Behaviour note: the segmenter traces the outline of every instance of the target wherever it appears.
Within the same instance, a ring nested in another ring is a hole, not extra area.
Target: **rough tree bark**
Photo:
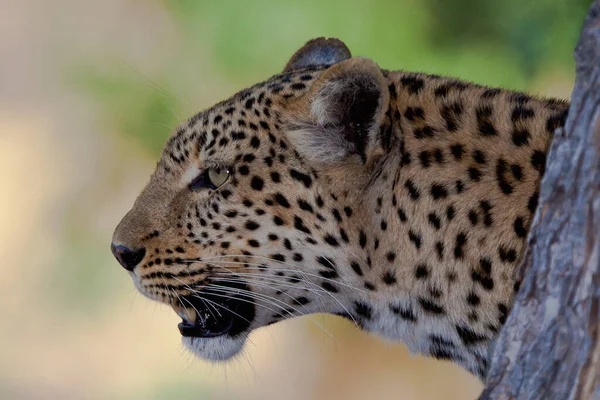
[[[524,260],[519,272],[524,278],[513,309],[494,347],[486,387],[480,399],[600,399],[600,58],[600,0],[595,0],[588,14],[575,52],[576,66],[576,81],[572,96],[570,109],[565,128],[557,130],[548,157],[546,172],[541,185],[539,206],[534,219]]]

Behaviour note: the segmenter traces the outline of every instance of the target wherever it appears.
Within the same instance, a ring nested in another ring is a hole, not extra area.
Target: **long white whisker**
[[[276,284],[280,287],[295,289],[299,291],[307,291],[315,295],[320,297],[322,295],[318,291],[294,284],[287,283],[277,279],[271,279],[268,277],[256,277],[255,274],[249,273],[241,273],[221,272],[217,272],[212,275],[220,275],[216,277],[211,277],[211,280],[220,279],[224,279],[224,277],[232,276],[234,277],[238,276],[242,278],[247,282],[253,285],[273,290],[274,289],[272,284]],[[280,291],[281,294],[293,298],[293,296],[291,296],[285,292]],[[323,289],[318,288],[319,290],[323,291]]]
[[[305,286],[301,285],[294,285],[286,283],[283,283],[275,277],[278,275],[274,275],[272,279],[263,275],[252,274],[238,273],[234,274],[241,275],[247,275],[248,281],[256,282],[257,279],[269,280],[281,286],[304,290],[308,291],[316,295],[318,298],[323,310],[326,308],[322,298],[320,292],[329,294],[322,288],[307,278],[303,277],[302,281],[315,288],[315,290],[310,289]],[[226,270],[232,273],[232,271],[220,265],[214,264],[210,264]],[[246,263],[246,268],[249,269],[255,269],[248,265],[255,265]],[[220,263],[226,263],[228,262],[218,261]]]
[[[297,309],[293,306],[288,304],[283,301],[263,293],[253,292],[248,290],[242,289],[235,289],[235,291],[242,293],[247,293],[261,298],[268,302],[269,300],[270,304],[278,306],[279,305],[275,303],[280,303],[292,309],[297,312],[301,315],[306,315],[306,314]],[[215,278],[210,280],[215,280],[221,282],[238,283],[242,280],[233,278],[234,279],[222,278]],[[220,289],[229,290],[229,287],[223,287],[216,285],[211,286],[214,287],[219,287]],[[303,306],[307,312],[311,312],[304,306]],[[235,293],[230,290],[229,293]],[[294,297],[288,296],[292,299]],[[283,308],[283,306],[279,306]]]
[[[275,283],[281,286],[289,287],[295,289],[305,290],[310,292],[316,295],[322,307],[322,310],[325,310],[325,305],[319,292],[319,291],[324,292],[325,290],[312,282],[308,280],[303,279],[302,281],[306,282],[316,288],[316,291],[303,286],[283,283],[277,279],[269,279],[270,281]],[[236,273],[226,268],[219,265],[212,264],[228,271],[228,273],[237,276],[245,275],[247,282],[256,286],[260,286],[261,283],[263,287],[271,287],[262,282],[258,283],[257,280],[261,279],[265,280],[265,276],[254,274],[240,273]],[[331,337],[334,338],[330,333],[311,318],[309,319],[318,326]],[[293,299],[294,298],[286,293],[280,292],[288,297]],[[308,310],[303,304],[304,309]],[[223,273],[216,273],[221,274],[226,275]]]
[[[350,289],[355,290],[364,294],[369,294],[365,291],[348,284],[337,281],[333,279],[323,277],[319,275],[306,272],[298,269],[292,268],[287,269],[271,266],[269,269],[285,272],[295,273],[313,277],[323,281],[327,281],[339,285],[347,287]],[[256,256],[223,255],[225,256],[219,256],[188,260],[182,260],[186,263],[194,263],[198,262],[203,263],[212,262],[217,259],[229,257],[239,257],[258,258],[267,260],[290,267],[294,267],[286,263],[266,257]],[[242,265],[247,265],[262,266],[262,264],[231,261],[217,261],[220,263],[224,263]],[[266,269],[264,266],[262,270]]]
[[[192,264],[193,263],[211,263],[211,265],[227,270],[225,267],[217,265],[212,260],[217,260],[229,257],[242,257],[262,259],[289,267],[293,267],[292,266],[281,261],[261,256],[228,255],[223,255],[204,258],[182,260],[182,263]],[[319,275],[309,273],[296,269],[286,269],[270,266],[269,269],[296,273],[300,275],[306,275],[315,277],[322,281],[329,281],[339,285],[344,286],[356,291],[361,292],[366,294],[367,292],[344,283],[329,278],[325,278]],[[360,325],[342,302],[332,293],[323,289],[310,280],[307,279],[303,281],[306,282],[321,290],[325,294],[332,298],[336,302],[337,302],[355,324]],[[254,266],[258,267],[257,270],[263,271],[267,269],[265,265],[261,264],[251,263],[223,261],[216,261],[221,264],[228,264]],[[249,266],[247,269],[251,269]]]
[[[191,292],[199,299],[204,302],[211,302],[210,306],[214,307],[214,303],[218,306],[221,306],[216,303],[212,302],[208,299],[205,298],[201,296],[196,295],[204,293],[200,290],[195,289],[188,284],[182,282],[185,289]],[[277,312],[277,311],[264,307],[262,304],[258,304],[258,305],[271,311],[275,313]],[[172,289],[167,286],[166,284],[165,287],[167,290]],[[189,303],[189,301],[184,298],[182,299]],[[220,315],[221,315],[219,311],[215,309],[219,314]],[[197,313],[199,311],[194,307]],[[239,299],[239,300],[244,301],[243,299]],[[208,286],[204,286],[202,287],[206,287]],[[256,300],[260,300],[262,299],[258,299]],[[207,307],[208,309],[208,304]]]
[[[302,316],[305,316],[325,333],[333,339],[333,335],[311,317],[307,314],[311,311],[303,304],[299,304],[307,311],[305,313],[297,309],[297,308],[282,301],[262,293],[257,293],[246,290],[241,290],[246,293],[250,293],[253,295],[257,295],[270,300],[276,301],[290,308]],[[213,279],[223,282],[227,282],[238,283],[240,280],[233,280],[221,278],[217,278]],[[292,300],[296,300],[294,297],[285,293],[281,293]],[[289,313],[286,309],[280,306],[283,310]],[[269,287],[268,284],[264,286]],[[272,304],[276,306],[278,304]],[[290,315],[294,315],[291,312]],[[229,288],[223,287],[225,289]],[[220,286],[216,286],[220,288]]]
[[[348,282],[344,276],[340,271],[337,265],[330,259],[326,256],[322,256],[326,261],[330,263],[331,267],[339,274],[340,278],[346,282],[347,286],[352,287],[352,286],[348,284]]]
[[[346,307],[342,304],[340,300],[335,297],[332,293],[321,288],[313,282],[306,280],[305,282],[311,283],[312,284],[316,287],[320,289],[325,294],[329,296],[338,303],[347,314],[353,321],[356,325],[360,325],[358,323]],[[319,276],[318,275],[319,279],[326,279]],[[334,282],[339,284],[339,282],[331,280]],[[223,263],[220,260],[219,263]],[[213,264],[211,264],[217,266],[219,265]]]
[[[238,273],[227,268],[219,265],[213,264],[215,266],[221,268],[228,272],[224,273],[223,272],[219,273],[215,273],[215,275],[221,274],[222,275],[238,275],[236,276],[247,275],[250,279],[250,277],[255,279],[258,278],[268,279],[272,282],[276,283],[282,286],[310,291],[318,296],[320,294],[308,288],[300,285],[295,285],[291,284],[283,283],[278,278],[274,278],[277,276],[269,277],[257,276],[256,274],[252,274]],[[315,284],[309,281],[304,281],[310,284],[314,285]],[[319,290],[324,291],[324,289],[317,287]]]
[[[258,304],[252,301],[244,299],[238,299],[236,300],[252,304],[255,304],[276,314],[278,311],[265,306],[264,304]],[[232,297],[230,292],[227,293],[230,295],[225,295],[212,292],[215,288],[211,288],[211,295],[212,295],[228,299]],[[251,321],[249,321],[245,318],[238,314],[230,310],[226,307],[215,302],[214,303],[218,306],[223,308],[227,310],[248,322],[251,323]],[[192,294],[192,296],[199,298],[199,294],[202,292],[197,292],[197,294]],[[254,300],[259,300],[264,301],[261,299],[257,298]],[[205,300],[213,302],[211,300],[205,299]]]
[[[200,300],[204,303],[211,314],[212,317],[216,319],[217,318],[213,312],[212,313],[212,309],[220,316],[222,316],[220,312],[214,306],[214,305],[209,306],[209,305],[204,298],[200,297]],[[176,277],[174,277],[175,279],[181,283],[186,287],[191,290],[192,289],[190,286],[180,279]],[[197,309],[196,308],[196,313],[197,311],[199,316],[199,313]],[[180,297],[176,294],[178,298]],[[174,289],[173,292],[175,292]]]
[[[218,303],[209,299],[202,299],[210,303],[214,306],[219,307],[237,316],[250,324],[253,322],[251,321],[250,321],[246,318],[231,310],[225,306]],[[193,294],[192,296],[201,299],[203,298],[197,294]]]
[[[213,304],[213,307],[216,306],[224,309],[232,314],[237,316],[250,324],[252,323],[252,322],[235,312],[229,309],[223,305],[218,304],[218,303],[194,294],[192,296],[200,299],[206,302]],[[248,335],[243,333],[243,334],[246,339],[247,340],[254,345],[254,344],[250,339]],[[199,316],[200,314],[196,308],[192,305],[198,314]],[[187,302],[191,304],[190,302],[186,300]],[[215,295],[217,294],[212,294]]]
[[[237,294],[241,293],[237,288],[234,292],[229,288],[214,284],[205,287],[202,289],[209,290],[212,295],[217,295],[213,292],[216,291],[224,294],[224,297],[230,298]],[[260,301],[278,308],[292,315],[293,315],[290,311],[285,309],[282,305],[277,304],[264,298],[257,293],[246,291],[244,296],[252,299],[258,301]],[[268,309],[276,313],[279,311]],[[238,298],[237,300],[243,300]]]
[[[211,295],[219,296],[214,291],[226,294],[220,296],[230,298],[231,296],[226,295],[236,294],[242,292],[246,293],[246,296],[256,300],[260,300],[279,308],[284,312],[292,316],[295,314],[287,309],[290,308],[301,316],[305,316],[308,315],[295,308],[295,307],[281,301],[262,294],[257,293],[245,290],[235,289],[235,291],[231,290],[230,288],[217,285],[210,285],[205,287],[205,289],[211,289]],[[333,339],[333,335],[322,326],[309,316],[307,318],[329,336]],[[280,302],[286,306],[286,307],[281,306],[269,300],[274,300]],[[263,306],[263,308],[268,309],[276,314],[282,315],[281,312],[275,311]],[[238,283],[240,281],[238,280],[230,282]],[[267,296],[266,300],[263,296]]]
[[[322,290],[322,293],[329,295],[332,299],[336,301],[342,308],[353,321],[356,325],[360,325],[358,323],[346,307],[342,304],[340,300],[336,298],[333,294],[321,288],[318,288]],[[308,282],[312,283],[313,282],[307,281]],[[317,284],[314,285],[317,287],[319,287],[315,285]]]
[[[223,272],[216,272],[212,275],[236,275],[250,279],[252,279],[256,282],[269,282],[278,284],[282,287],[289,288],[294,288],[300,290],[305,290],[310,292],[321,297],[321,293],[325,291],[325,290],[315,285],[315,289],[308,288],[308,287],[291,283],[285,282],[286,278],[285,277],[269,276],[263,276],[252,273]],[[306,282],[312,284],[312,282]],[[299,280],[301,282],[305,281]]]
[[[324,277],[320,275],[310,273],[296,269],[288,269],[277,267],[269,266],[269,270],[285,272],[298,274],[300,275],[313,277],[323,281],[328,281],[337,285],[344,286],[367,295],[367,292],[363,290],[342,282],[337,281],[334,279]],[[259,268],[247,268],[245,269],[264,271],[268,269],[262,264],[244,262],[228,261],[215,261],[221,264],[225,264],[249,266],[255,266]],[[182,263],[190,264],[197,263],[202,263],[206,264],[209,263],[213,266],[222,267],[213,263],[216,262],[209,259],[196,259],[194,260],[183,260]],[[318,287],[314,282],[307,280],[302,280],[304,281]],[[275,262],[280,262],[277,260],[271,260]],[[172,278],[177,278],[173,276]]]

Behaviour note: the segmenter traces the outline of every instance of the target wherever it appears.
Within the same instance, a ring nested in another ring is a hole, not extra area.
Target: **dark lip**
[[[195,321],[191,322],[184,318],[178,325],[180,333],[183,337],[202,338],[212,338],[227,335],[234,338],[248,329],[255,318],[255,308],[253,300],[247,294],[251,289],[241,280],[219,284],[219,287],[228,289],[234,295],[224,298],[224,292],[219,291],[214,293],[209,290],[202,291],[198,296],[192,295],[180,296],[180,305],[188,310],[193,309],[196,315]]]
[[[183,337],[194,337],[209,338],[221,336],[227,334],[230,330],[233,325],[233,319],[229,319],[227,323],[222,330],[215,330],[207,329],[203,326],[198,324],[191,324],[187,321],[183,321],[178,324],[178,328],[180,333]]]

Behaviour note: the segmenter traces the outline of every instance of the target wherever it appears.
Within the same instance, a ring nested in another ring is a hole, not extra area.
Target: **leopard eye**
[[[199,190],[205,188],[216,189],[224,184],[227,180],[230,174],[229,170],[225,168],[212,168],[205,170],[194,179],[189,185],[190,189],[195,190]]]
[[[226,182],[229,177],[230,173],[228,169],[224,168],[218,168],[214,169],[209,169],[208,172],[208,176],[210,180],[217,188],[221,186]]]

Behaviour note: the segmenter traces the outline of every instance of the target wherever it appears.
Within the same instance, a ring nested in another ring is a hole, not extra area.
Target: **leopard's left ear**
[[[391,126],[388,115],[390,96],[388,86],[381,70],[373,61],[363,58],[354,58],[341,62],[327,69],[312,85],[308,92],[289,106],[286,112],[288,138],[294,143],[296,149],[303,157],[316,162],[329,164],[348,161],[369,164],[384,153],[384,149],[391,136]]]
[[[345,60],[351,58],[351,53],[347,46],[340,40],[335,38],[328,38],[320,37],[309,41],[294,54],[288,62],[283,71],[288,72],[296,69],[317,66],[330,66]]]

